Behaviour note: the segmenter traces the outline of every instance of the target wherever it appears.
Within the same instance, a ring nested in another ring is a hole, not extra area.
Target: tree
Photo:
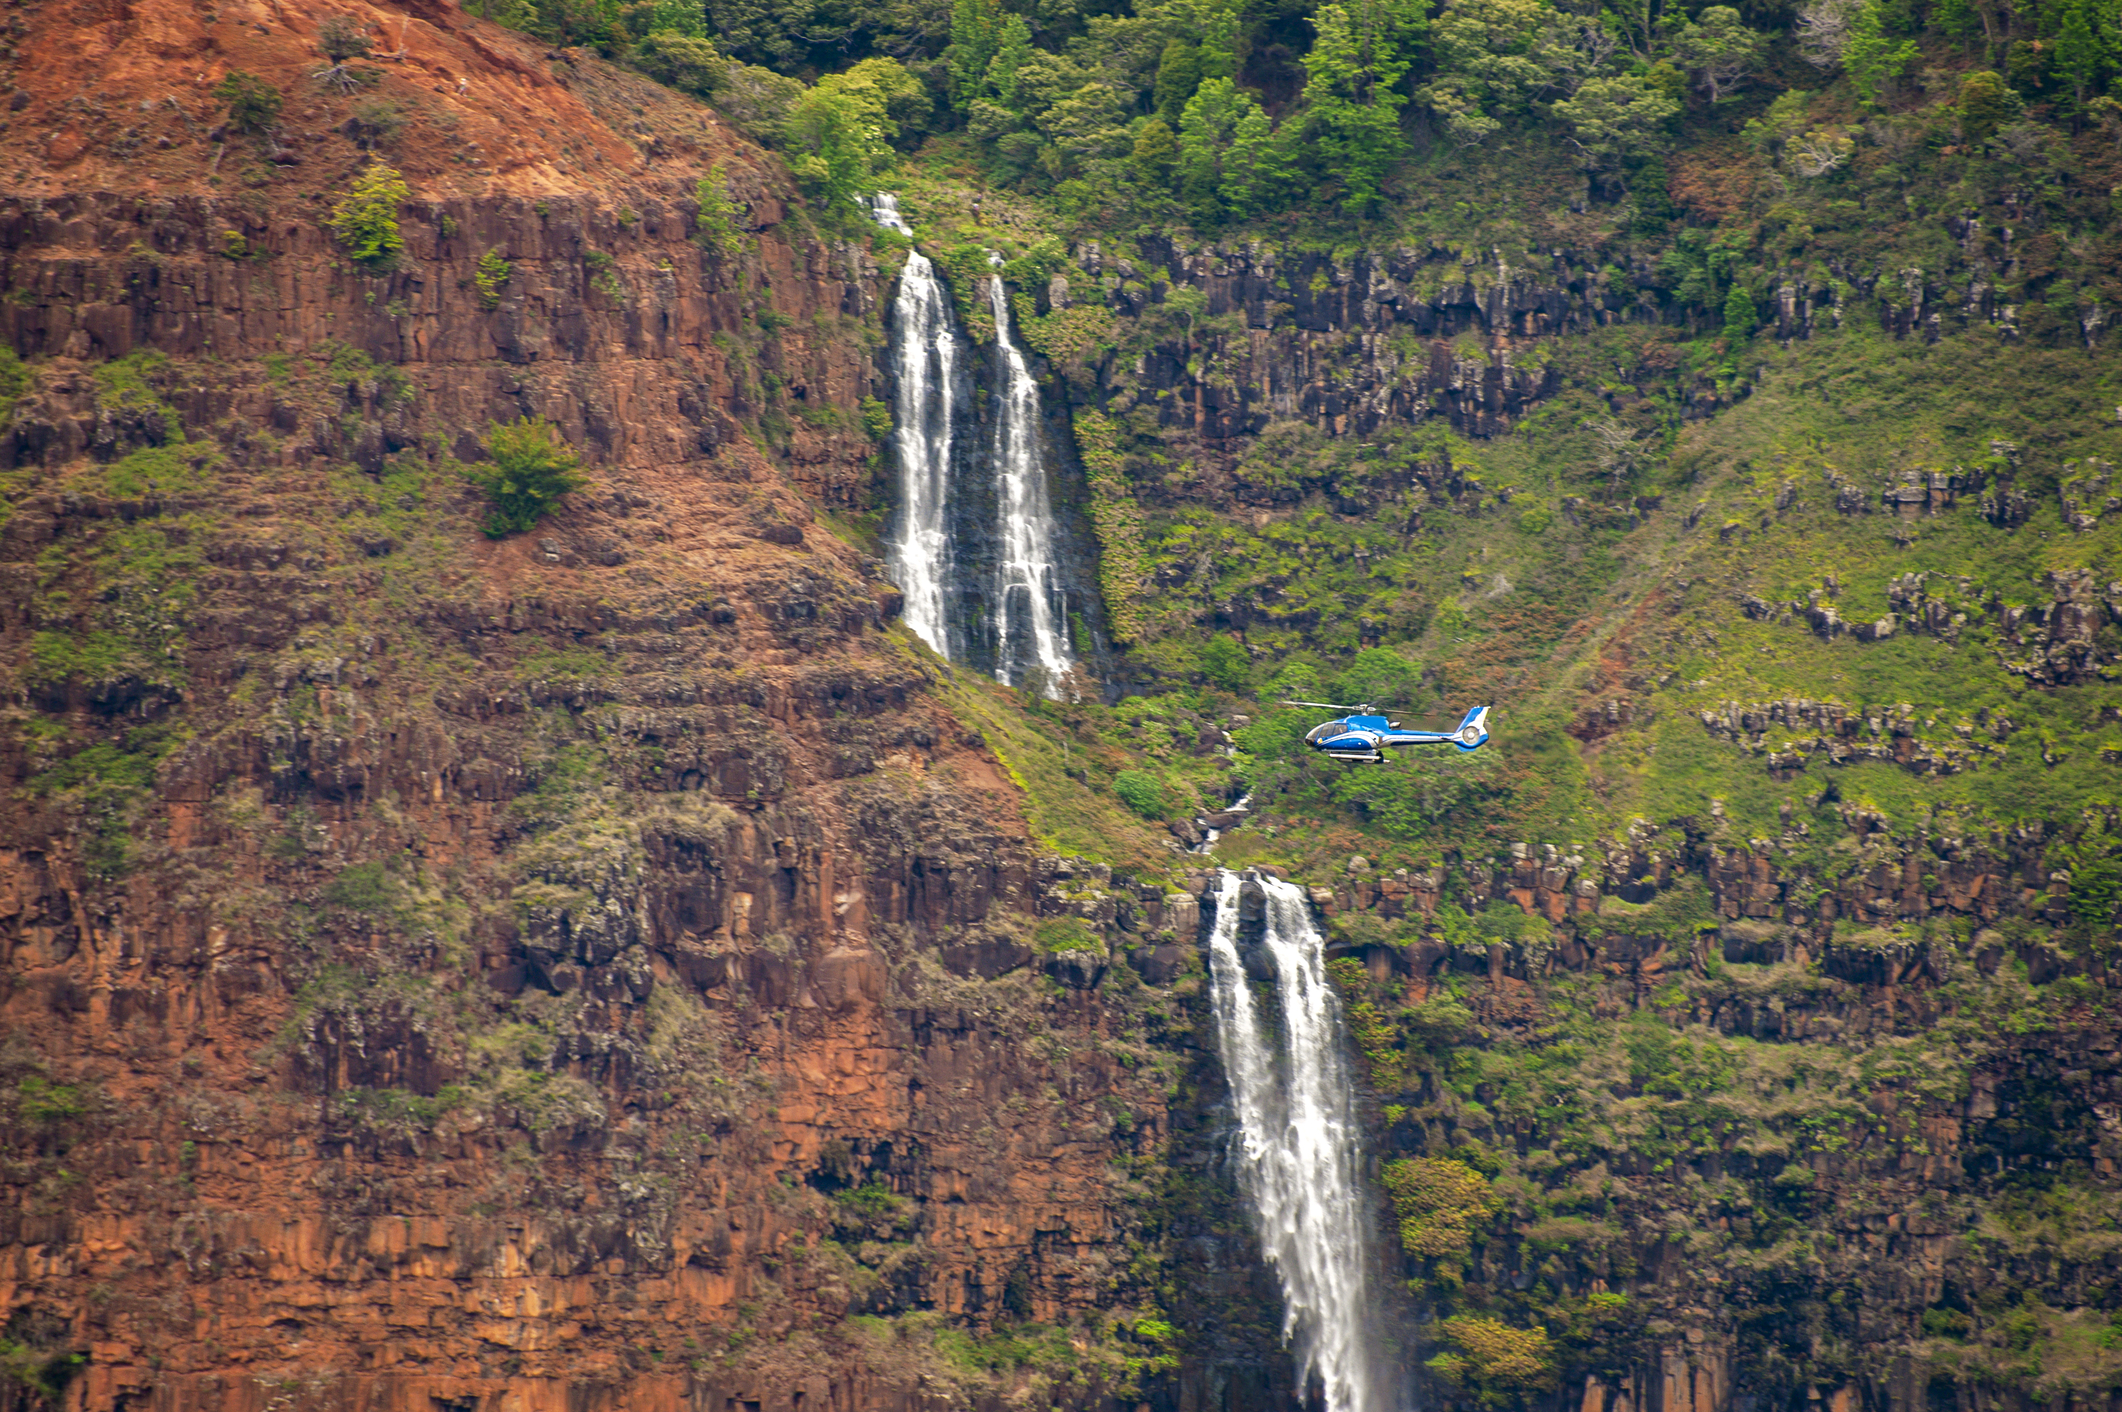
[[[920,83],[895,60],[872,57],[839,74],[827,75],[794,102],[784,127],[785,139],[794,150],[790,169],[825,206],[844,210],[872,185],[875,172],[891,164],[891,141],[901,130],[893,111],[925,111],[927,99]]]
[[[283,103],[282,94],[276,87],[258,76],[242,70],[232,70],[215,86],[214,95],[228,105],[228,126],[240,133],[258,135],[269,133],[275,125]]]
[[[1887,35],[1881,7],[1875,0],[1862,6],[1851,26],[1842,58],[1860,102],[1866,109],[1877,109],[1882,92],[1918,57],[1919,47],[1914,39],[1896,40]]]
[[[1200,221],[1213,222],[1225,215],[1224,174],[1225,154],[1235,154],[1238,126],[1247,111],[1258,106],[1228,78],[1206,79],[1185,106],[1178,135],[1177,181],[1180,198]]]
[[[1814,0],[1801,7],[1798,14],[1797,37],[1801,54],[1813,65],[1824,70],[1840,66],[1850,40],[1855,19],[1861,0]]]
[[[1091,162],[1122,156],[1131,150],[1125,112],[1115,91],[1106,83],[1090,82],[1053,104],[1035,120],[1053,146],[1047,156],[1051,175],[1060,178],[1080,175]]]
[[[394,267],[403,245],[397,218],[398,208],[412,195],[399,170],[375,159],[355,180],[352,190],[333,208],[331,223],[334,233],[354,260],[379,273]]]
[[[557,429],[541,418],[525,416],[514,422],[489,424],[488,461],[465,468],[467,477],[486,494],[493,507],[483,528],[488,537],[498,538],[532,528],[560,497],[588,483],[579,472],[579,454],[558,440]]]
[[[1176,125],[1181,119],[1182,110],[1202,80],[1201,55],[1198,46],[1175,37],[1168,41],[1159,60],[1152,95],[1155,112],[1169,125]]]
[[[327,67],[312,74],[320,83],[343,94],[351,94],[365,82],[374,82],[375,71],[358,71],[350,67],[351,60],[368,56],[373,44],[363,30],[344,17],[332,15],[319,27],[317,42],[320,51],[331,61]]]
[[[1672,46],[1676,59],[1693,74],[1698,85],[1707,91],[1710,102],[1714,104],[1757,66],[1763,45],[1763,36],[1745,26],[1737,10],[1727,6],[1711,6],[1702,11],[1699,20],[1687,24],[1673,37]]]
[[[1623,157],[1648,155],[1665,143],[1664,125],[1681,107],[1670,95],[1640,75],[1625,74],[1614,77],[1588,79],[1573,97],[1554,103],[1553,114],[1571,125],[1572,140],[1592,167],[1607,165]]]
[[[990,61],[987,72],[987,86],[996,96],[1003,107],[1020,114],[1023,110],[1019,90],[1019,75],[1034,51],[1029,27],[1022,17],[1013,13],[1003,22],[995,55]]]
[[[2017,116],[2020,105],[2018,99],[1999,74],[1986,70],[1970,72],[1963,77],[1957,97],[1960,138],[1965,145],[1976,146],[1988,141],[2001,125]]]
[[[1411,47],[1426,27],[1426,7],[1408,0],[1354,0],[1354,4],[1323,4],[1312,19],[1318,33],[1312,50],[1302,59],[1308,77],[1304,92],[1323,169],[1341,184],[1341,205],[1352,214],[1366,211],[1380,199],[1382,179],[1403,150],[1398,115],[1408,96],[1396,88],[1412,63]]]
[[[950,42],[944,56],[951,78],[952,102],[963,111],[983,94],[990,66],[1000,46],[1003,33],[998,0],[952,0],[950,26]]]
[[[701,98],[709,98],[722,83],[729,67],[728,62],[709,40],[671,31],[659,31],[650,34],[635,45],[630,58],[633,66],[660,83]]]
[[[704,39],[707,35],[704,8],[700,0],[654,0],[647,28],[649,35],[666,34],[695,39]]]
[[[1223,157],[1221,193],[1225,207],[1237,217],[1254,217],[1279,209],[1294,186],[1293,168],[1287,135],[1273,127],[1272,119],[1247,95],[1241,95],[1244,104],[1229,151]]]
[[[1132,147],[1131,162],[1138,182],[1154,190],[1163,188],[1169,184],[1180,150],[1175,136],[1161,117],[1152,117],[1141,125]]]
[[[2097,93],[2099,79],[2108,57],[2085,0],[2068,0],[2055,41],[2055,66],[2058,72],[2071,86],[2074,110],[2082,112],[2089,98]]]
[[[1476,145],[1500,129],[1505,120],[1528,112],[1532,104],[1556,93],[1571,93],[1612,54],[1613,41],[1599,25],[1566,16],[1542,0],[1453,0],[1431,29],[1438,76],[1417,94],[1443,118],[1449,134],[1462,145]]]

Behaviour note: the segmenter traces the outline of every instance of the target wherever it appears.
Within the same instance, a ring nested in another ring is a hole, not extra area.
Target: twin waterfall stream
[[[887,544],[887,567],[906,597],[904,616],[908,626],[947,659],[988,669],[999,680],[1019,686],[1036,670],[1052,695],[1072,665],[1056,551],[1059,541],[1045,462],[1039,389],[1013,333],[1007,290],[998,271],[983,281],[995,328],[993,404],[987,436],[978,436],[979,411],[971,395],[966,346],[948,292],[925,255],[909,250],[889,323],[894,374],[893,409],[902,501],[897,525]],[[910,235],[892,194],[872,197],[871,214],[884,227]]]
[[[1339,1007],[1325,970],[1324,945],[1300,887],[1264,876],[1264,927],[1259,946],[1273,970],[1280,1024],[1271,1023],[1256,1002],[1240,947],[1241,877],[1225,870],[1219,876],[1209,958],[1218,1043],[1237,1125],[1234,1141],[1240,1185],[1251,1202],[1263,1253],[1277,1274],[1285,1300],[1284,1335],[1297,1355],[1300,1394],[1315,1376],[1323,1391],[1325,1412],[1396,1412],[1403,1400],[1389,1364],[1379,1301],[1371,1286],[1375,1242],[1361,1182],[1352,1072],[1345,1055]]]
[[[1353,1086],[1336,998],[1327,981],[1323,944],[1300,888],[1264,877],[1264,925],[1257,949],[1271,970],[1280,1014],[1266,1014],[1251,990],[1240,937],[1244,879],[1221,872],[1209,956],[1219,1048],[1232,1096],[1239,1181],[1254,1209],[1262,1250],[1277,1275],[1285,1299],[1284,1335],[1297,1357],[1300,1390],[1317,1380],[1327,1412],[1397,1412],[1403,1398],[1388,1362],[1378,1300],[1371,1286],[1374,1244],[1361,1178]],[[1051,693],[1072,666],[1046,465],[1039,388],[1013,335],[1007,292],[999,271],[984,281],[995,328],[992,406],[984,436],[953,300],[926,256],[910,250],[890,316],[895,448],[901,477],[898,520],[886,546],[889,570],[904,593],[906,624],[942,655],[1020,685],[1036,670]],[[880,225],[910,235],[893,196],[879,193],[870,207]]]

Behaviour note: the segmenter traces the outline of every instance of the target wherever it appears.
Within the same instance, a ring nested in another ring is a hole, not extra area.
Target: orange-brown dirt
[[[938,1360],[935,1329],[1153,1310],[1158,1300],[1150,1161],[1169,1137],[1195,1003],[1114,966],[1095,991],[1026,943],[1065,865],[1038,856],[1004,773],[932,694],[936,664],[890,624],[898,597],[851,530],[871,510],[874,444],[861,427],[888,274],[864,245],[812,235],[775,164],[698,105],[582,54],[562,55],[450,7],[85,1],[11,10],[10,103],[0,154],[1,323],[30,375],[0,448],[11,510],[0,533],[0,773],[13,801],[0,828],[0,1315],[10,1356],[74,1408],[923,1408],[1034,1392],[1011,1375]],[[584,456],[590,483],[532,532],[490,542],[458,460],[475,458],[493,420],[545,415]],[[347,261],[325,220],[369,155],[345,134],[356,102],[395,102],[407,124],[382,150],[411,184],[400,267],[374,276]],[[370,25],[382,80],[354,100],[324,93],[313,35],[332,13]],[[239,68],[287,91],[278,138],[222,136],[214,83]],[[693,186],[717,162],[747,214],[746,250],[728,259],[693,243]],[[1257,1302],[1260,1277],[1238,1236],[1194,1290]],[[1085,1343],[1080,1381],[1037,1397],[1097,1401],[1117,1366]],[[495,299],[482,300],[473,267],[490,250],[512,262]],[[39,1405],[36,1379],[0,1381],[0,1409]],[[1075,1336],[1150,1355],[1104,1322],[1077,1322]],[[1124,925],[1152,931],[1159,901],[1126,898]]]

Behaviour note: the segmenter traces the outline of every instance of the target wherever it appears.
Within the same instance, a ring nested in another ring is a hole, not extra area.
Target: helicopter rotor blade
[[[1278,703],[1287,706],[1296,706],[1335,710],[1352,711],[1359,711],[1366,708],[1358,706],[1352,706],[1341,703],[1329,703],[1312,701],[1284,700]]]

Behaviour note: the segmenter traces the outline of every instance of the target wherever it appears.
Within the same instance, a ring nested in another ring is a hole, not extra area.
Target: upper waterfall
[[[1345,1055],[1338,1000],[1327,981],[1323,943],[1298,886],[1263,877],[1264,929],[1259,945],[1274,974],[1280,1006],[1279,1037],[1258,1011],[1240,950],[1241,878],[1227,870],[1220,875],[1209,953],[1218,1043],[1238,1124],[1237,1158],[1241,1185],[1254,1207],[1262,1250],[1278,1276],[1286,1306],[1284,1333],[1298,1354],[1300,1383],[1319,1377],[1327,1412],[1394,1412],[1402,1401],[1384,1357],[1385,1339],[1371,1279],[1374,1240],[1358,1175],[1360,1159],[1351,1070]]]
[[[974,375],[951,298],[931,261],[910,249],[888,319],[892,373],[893,440],[900,494],[897,518],[885,544],[888,571],[906,595],[904,615],[909,627],[946,658],[992,672],[1001,681],[1021,686],[1036,672],[1051,695],[1074,664],[1061,547],[1065,537],[1053,514],[1040,393],[1013,329],[1006,286],[998,270],[981,279],[995,326],[991,399],[977,400],[969,394]],[[889,229],[911,236],[893,195],[879,192],[869,203],[874,220]]]

